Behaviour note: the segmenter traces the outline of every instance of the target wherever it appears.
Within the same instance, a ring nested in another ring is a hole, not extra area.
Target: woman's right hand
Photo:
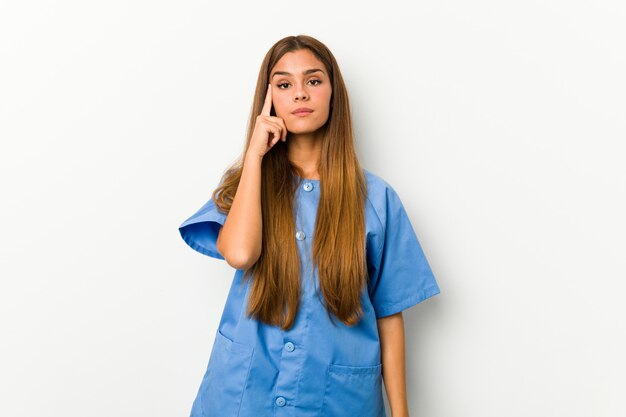
[[[272,104],[272,95],[271,84],[269,84],[261,114],[257,116],[249,147],[247,153],[259,156],[261,159],[279,140],[286,141],[287,133],[287,129],[284,120],[278,116],[270,116]]]

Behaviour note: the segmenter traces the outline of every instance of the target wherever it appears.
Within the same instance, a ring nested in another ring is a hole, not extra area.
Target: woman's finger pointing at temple
[[[271,84],[268,84],[268,87],[263,107],[261,113],[261,115],[268,116],[270,116],[270,112],[272,104],[272,99]]]

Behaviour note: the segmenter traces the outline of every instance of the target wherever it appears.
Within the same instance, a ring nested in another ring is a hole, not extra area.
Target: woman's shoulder
[[[385,180],[379,175],[366,168],[362,168],[365,175],[368,191],[379,191],[382,189],[389,187],[389,185],[386,180]]]
[[[367,188],[367,194],[368,198],[377,209],[381,209],[380,204],[385,205],[386,201],[390,194],[395,194],[395,189],[391,186],[389,182],[379,175],[368,169],[363,168],[366,180]]]
[[[368,169],[363,168],[364,173],[366,178],[367,192],[366,210],[368,215],[371,215],[376,217],[382,225],[386,223],[387,211],[390,207],[389,203],[395,199],[396,193],[394,189],[384,178]]]

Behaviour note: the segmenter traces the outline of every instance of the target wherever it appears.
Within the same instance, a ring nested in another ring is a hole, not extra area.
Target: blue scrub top
[[[250,279],[241,287],[243,270],[236,270],[215,337],[207,367],[191,409],[191,417],[323,417],[386,417],[382,394],[381,353],[376,319],[402,311],[439,293],[439,288],[399,196],[391,186],[380,177],[364,169],[367,181],[366,220],[367,258],[370,281],[362,299],[364,318],[351,328],[336,319],[332,323],[316,294],[319,289],[317,270],[311,268],[311,248],[320,190],[320,180],[299,178],[294,211],[298,231],[294,230],[302,264],[302,302],[293,327],[286,331],[246,317],[245,312]],[[218,210],[211,198],[198,211],[182,223],[178,230],[189,247],[205,255],[224,260],[216,248],[217,235],[227,216]]]

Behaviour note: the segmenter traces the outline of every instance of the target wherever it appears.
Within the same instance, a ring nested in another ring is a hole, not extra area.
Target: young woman
[[[245,149],[239,161],[226,172],[208,202],[179,226],[180,235],[192,249],[214,258],[223,259],[236,270],[204,375],[191,410],[191,417],[254,417],[277,416],[304,417],[386,417],[381,390],[383,379],[393,417],[408,417],[405,381],[404,333],[402,311],[440,292],[398,193],[382,178],[361,167],[355,153],[348,94],[336,60],[327,47],[312,37],[301,35],[282,38],[266,54],[259,73]]]

